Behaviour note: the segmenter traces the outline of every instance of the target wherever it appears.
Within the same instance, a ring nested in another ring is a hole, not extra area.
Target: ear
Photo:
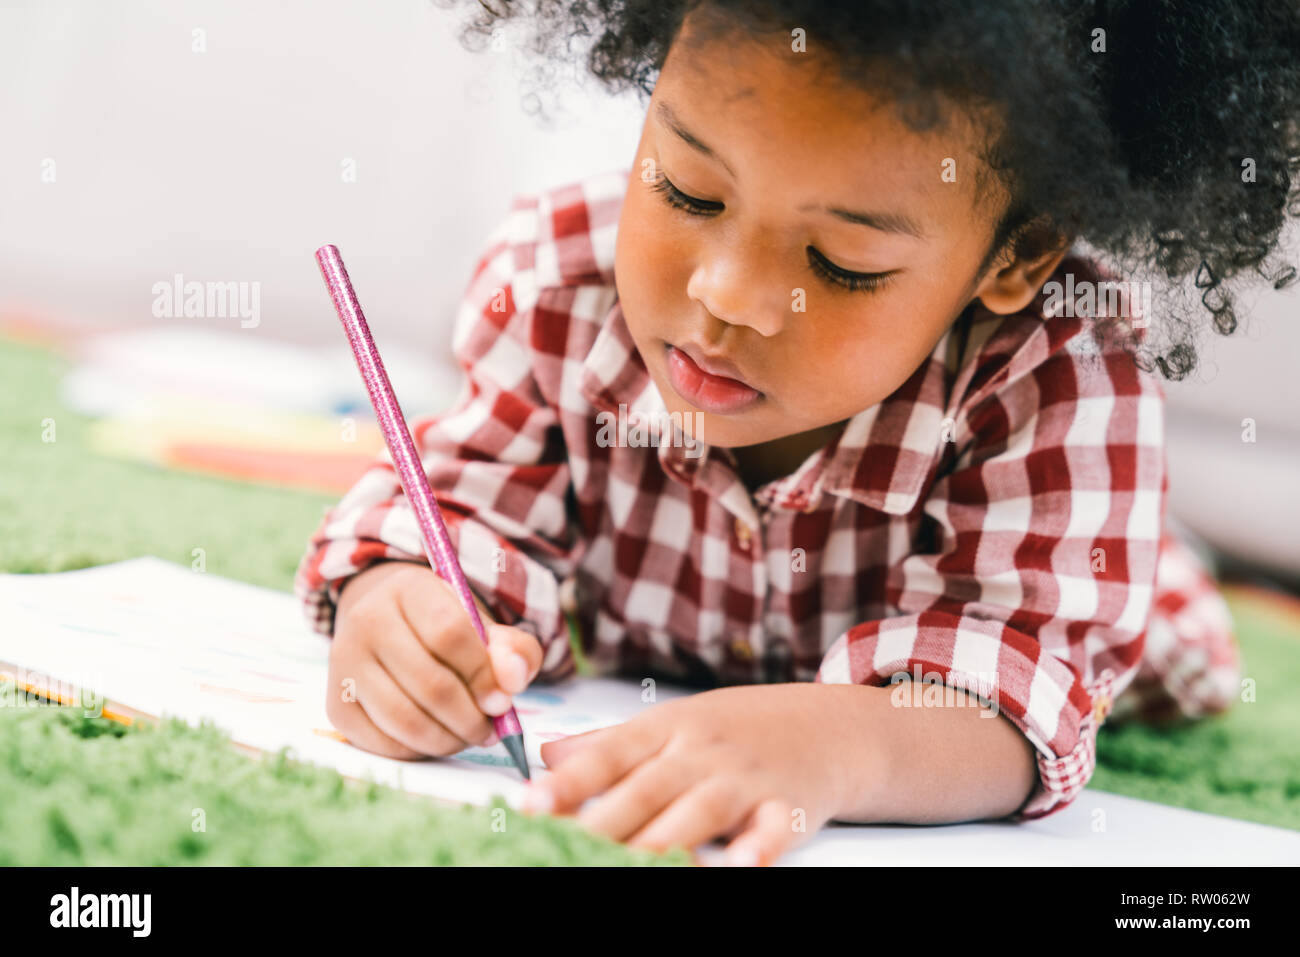
[[[1069,243],[1058,236],[1049,239],[1044,237],[1030,247],[1043,251],[1013,258],[1013,254],[1005,254],[995,262],[978,286],[975,296],[991,311],[998,314],[1013,314],[1025,308],[1035,297],[1069,251]]]

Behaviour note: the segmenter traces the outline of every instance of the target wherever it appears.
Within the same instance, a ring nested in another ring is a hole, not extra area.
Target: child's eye
[[[809,245],[808,250],[811,265],[816,271],[833,284],[855,291],[870,291],[878,288],[892,277],[892,272],[868,274],[845,270],[833,264],[814,248]],[[657,176],[651,185],[652,189],[661,194],[668,205],[695,215],[707,215],[721,211],[724,207],[722,203],[698,199],[682,192],[669,180],[662,170],[657,170]]]
[[[856,291],[869,291],[877,289],[888,281],[894,275],[894,271],[879,273],[859,273],[845,270],[833,264],[813,247],[807,247],[810,263],[815,271],[834,284]]]
[[[668,180],[662,170],[658,170],[656,178],[650,187],[660,193],[668,205],[696,215],[705,215],[723,210],[723,204],[715,202],[697,199],[682,192]]]

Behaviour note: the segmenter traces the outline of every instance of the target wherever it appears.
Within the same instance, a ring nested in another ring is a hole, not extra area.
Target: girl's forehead
[[[742,28],[696,30],[689,18],[665,59],[647,117],[647,125],[655,125],[707,156],[733,175],[740,164],[772,173],[765,179],[793,183],[816,181],[824,192],[844,194],[871,183],[872,191],[889,190],[923,203],[927,197],[944,210],[942,219],[949,219],[956,208],[982,219],[1005,200],[982,157],[994,130],[992,117],[941,99],[937,123],[928,129],[916,129],[905,120],[895,101],[863,84],[850,83],[826,54],[815,56],[793,50],[787,36],[754,34]]]
[[[776,84],[770,92],[757,87],[741,99],[729,97],[727,87],[688,82],[679,84],[666,74],[650,103],[646,121],[663,161],[680,173],[691,170],[691,181],[707,191],[709,184],[726,184],[742,191],[756,189],[776,205],[812,205],[856,209],[868,199],[873,210],[887,196],[890,208],[910,208],[912,220],[950,221],[955,212],[969,215],[976,204],[982,166],[965,140],[940,133],[917,133],[906,126],[890,108],[844,112],[814,106],[790,84]],[[933,231],[922,226],[903,231],[914,235]]]
[[[857,139],[886,134],[892,142],[940,140],[955,150],[981,148],[992,131],[993,113],[955,102],[938,91],[933,91],[933,125],[926,130],[903,119],[893,93],[874,85],[866,75],[856,80],[845,75],[831,52],[807,52],[792,44],[787,33],[757,34],[728,20],[726,28],[696,26],[691,13],[670,48],[660,71],[656,91],[667,86],[674,100],[690,102],[700,124],[736,111],[804,135],[817,131],[833,132],[837,137]]]

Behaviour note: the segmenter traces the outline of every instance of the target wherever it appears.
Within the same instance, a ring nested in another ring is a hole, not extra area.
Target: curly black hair
[[[544,62],[580,61],[611,92],[634,90],[648,96],[686,15],[699,7],[719,29],[743,29],[760,38],[802,29],[809,49],[826,49],[844,81],[889,95],[910,127],[924,130],[943,120],[942,103],[994,108],[1003,118],[984,156],[1011,196],[985,264],[1001,251],[1029,255],[1049,236],[1084,243],[1128,276],[1160,285],[1161,317],[1133,353],[1139,365],[1175,381],[1196,367],[1195,343],[1207,309],[1214,329],[1225,336],[1237,328],[1234,298],[1239,286],[1260,277],[1280,289],[1296,280],[1279,244],[1288,215],[1300,217],[1300,4],[1293,0],[1139,0],[1095,3],[1076,0],[787,0],[531,0],[475,0],[459,37],[472,50],[497,33],[500,21],[519,20],[529,32],[526,46]]]

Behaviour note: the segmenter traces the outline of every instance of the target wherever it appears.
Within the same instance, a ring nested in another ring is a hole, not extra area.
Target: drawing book
[[[206,718],[229,732],[236,743],[272,753],[286,747],[299,759],[335,768],[347,776],[374,780],[451,801],[487,804],[496,793],[517,807],[526,787],[502,746],[466,749],[455,756],[408,762],[372,754],[347,743],[326,718],[325,700],[330,640],[310,630],[293,595],[241,583],[151,557],[141,558],[54,575],[0,575],[0,660],[24,685],[49,685],[80,702],[85,694],[74,689],[92,689],[107,701],[105,709],[154,717],[175,716],[194,724]],[[548,740],[618,723],[653,705],[639,682],[587,677],[549,685],[540,682],[515,698],[531,763],[546,773],[539,749]],[[653,697],[659,702],[688,692],[658,684]]]
[[[75,700],[73,689],[92,688],[106,699],[103,708],[153,717],[173,715],[194,724],[206,718],[229,732],[236,744],[272,753],[286,747],[299,759],[446,801],[488,805],[495,794],[519,808],[525,786],[502,747],[469,749],[448,758],[403,761],[376,756],[344,742],[327,720],[324,703],[330,640],[310,630],[294,595],[229,580],[149,556],[82,570],[46,575],[0,575],[0,672]],[[1033,822],[988,821],[938,827],[830,825],[782,858],[782,864],[855,864],[952,866],[1019,864],[1114,866],[1129,864],[1293,864],[1300,859],[1300,833],[1142,801],[1089,789],[1061,812]],[[544,741],[621,722],[651,707],[638,680],[604,677],[580,677],[554,685],[538,683],[515,699],[535,777],[547,775],[539,750]],[[654,690],[657,703],[692,692],[660,682]],[[706,847],[699,852],[706,862],[721,851]]]

